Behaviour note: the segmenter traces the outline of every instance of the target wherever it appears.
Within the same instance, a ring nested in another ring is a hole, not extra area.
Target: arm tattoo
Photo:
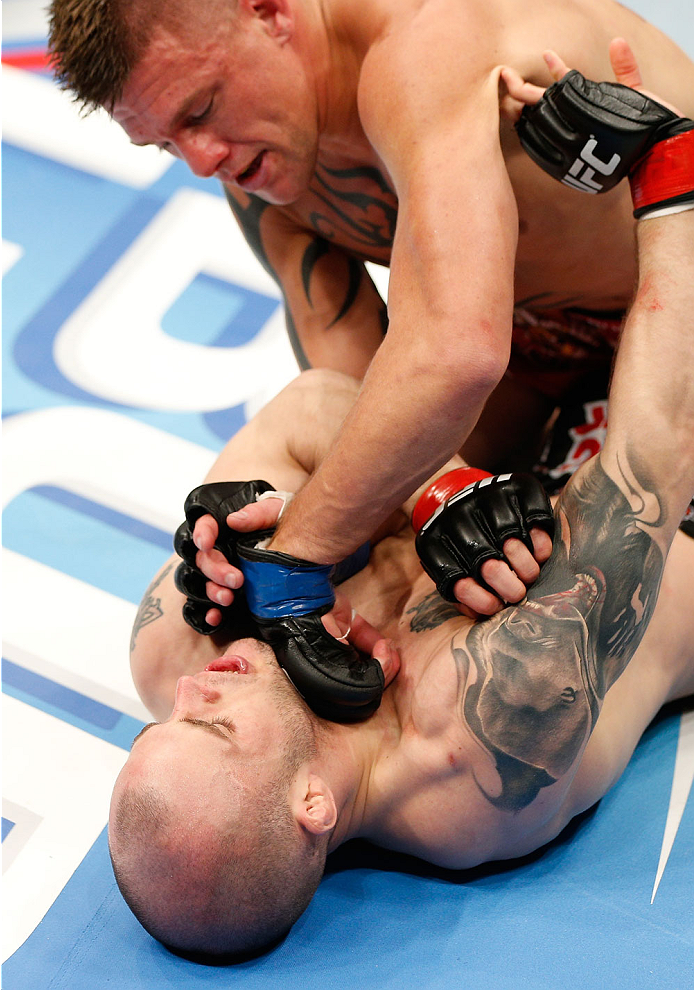
[[[271,263],[264,246],[260,229],[262,216],[269,205],[256,197],[250,195],[248,205],[244,207],[230,194],[229,190],[224,187],[226,197],[230,207],[240,226],[249,245],[262,265],[283,291],[281,279]],[[287,330],[291,345],[298,364],[302,370],[308,369],[310,364],[302,346],[291,311],[285,296],[285,315]]]
[[[137,636],[141,628],[155,621],[163,616],[164,612],[161,605],[161,598],[153,594],[174,566],[175,562],[171,561],[165,568],[152,582],[147,589],[138,609],[132,631],[130,643],[130,652],[132,653],[135,647]]]
[[[405,613],[413,616],[410,622],[411,632],[418,633],[430,630],[439,626],[451,618],[459,618],[460,614],[454,606],[441,598],[437,591],[433,591]]]
[[[311,364],[303,347],[290,306],[280,278],[270,261],[262,239],[261,226],[262,217],[269,204],[249,195],[248,205],[242,206],[225,187],[225,193],[230,206],[252,250],[265,269],[277,283],[284,295],[285,315],[288,334],[296,360],[302,370],[310,368]],[[344,298],[339,308],[326,325],[325,329],[330,329],[348,313],[358,295],[365,274],[362,262],[355,257],[341,252],[335,263],[339,265],[347,264],[347,282]],[[303,255],[301,265],[301,277],[306,301],[312,307],[311,281],[318,262],[333,250],[325,236],[317,236],[310,241]],[[387,311],[385,305],[381,304],[379,314],[384,334],[387,328]],[[311,223],[319,230],[327,225],[316,220],[317,214],[312,214]],[[330,232],[329,237],[335,236]]]
[[[636,456],[624,458],[619,487],[605,474],[598,454],[566,490],[557,507],[558,521],[552,556],[524,602],[472,627],[463,643],[454,638],[451,647],[461,685],[461,708],[468,726],[493,759],[501,781],[500,795],[484,794],[491,803],[504,810],[518,811],[530,804],[541,789],[554,783],[574,765],[595,726],[606,692],[625,669],[643,635],[655,607],[665,557],[652,537],[665,522],[656,487],[639,466]]]
[[[324,238],[319,237],[313,239],[305,251],[302,260],[302,281],[306,298],[309,304],[312,305],[310,282],[316,265],[321,258],[330,252],[330,246]],[[348,284],[344,300],[340,309],[331,321],[327,324],[326,329],[330,328],[346,315],[357,296],[362,281],[363,265],[355,258],[346,255],[348,270]]]

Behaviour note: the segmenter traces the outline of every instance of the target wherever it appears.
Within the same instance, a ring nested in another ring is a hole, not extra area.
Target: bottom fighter
[[[211,960],[262,949],[286,932],[311,900],[329,852],[355,836],[453,869],[519,856],[548,843],[577,814],[594,804],[619,777],[645,727],[665,702],[694,692],[693,541],[676,530],[694,487],[694,172],[689,158],[689,196],[676,195],[683,212],[662,216],[658,201],[638,226],[640,273],[636,295],[624,329],[610,392],[610,418],[603,450],[575,474],[558,500],[552,555],[523,601],[477,622],[444,601],[420,566],[407,516],[373,546],[368,564],[343,584],[355,612],[348,640],[381,663],[387,688],[377,712],[359,725],[330,723],[315,716],[285,676],[269,646],[257,638],[234,639],[233,630],[203,638],[184,623],[171,560],[149,588],[135,631],[131,666],[140,695],[157,719],[138,736],[114,790],[108,837],[116,878],[128,903],[150,934],[175,950]],[[357,392],[358,384],[334,373],[309,372],[290,386],[229,442],[207,480],[265,478],[279,489],[296,490],[320,460]],[[425,518],[437,497],[429,491],[417,512],[426,519],[422,541],[434,525]],[[247,519],[275,504],[271,500],[248,507]]]

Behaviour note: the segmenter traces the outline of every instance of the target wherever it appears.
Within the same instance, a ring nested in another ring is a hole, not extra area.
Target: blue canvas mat
[[[694,979],[694,933],[691,892],[694,879],[694,807],[689,802],[655,899],[650,903],[671,790],[680,716],[674,712],[658,719],[645,734],[622,779],[598,806],[571,824],[562,836],[540,852],[518,861],[459,873],[431,868],[416,860],[387,853],[357,841],[335,853],[314,901],[284,942],[268,955],[233,967],[203,967],[171,955],[140,928],[119,895],[110,870],[105,833],[101,835],[38,929],[4,967],[4,990],[85,990],[100,986],[123,990],[139,987],[224,987],[305,989],[308,978],[325,988],[368,987],[380,990],[458,986],[514,990],[578,990],[606,985],[615,990],[684,990]]]
[[[456,875],[355,842],[334,855],[313,904],[283,943],[267,956],[231,969],[202,968],[169,954],[141,930],[115,889],[104,838],[110,791],[132,739],[148,716],[131,683],[127,647],[135,610],[150,579],[168,555],[185,494],[201,480],[225,440],[296,372],[284,329],[279,291],[248,250],[216,183],[194,178],[183,165],[152,149],[133,149],[118,128],[92,118],[81,120],[45,74],[45,0],[6,0],[3,4],[3,690],[4,750],[2,827],[4,906],[3,986],[8,990],[224,986],[290,990],[317,982],[324,988],[480,987],[484,990],[593,988],[683,990],[694,985],[694,798],[690,792],[694,761],[694,715],[671,710],[651,727],[615,790],[548,849],[521,862]],[[694,57],[693,0],[628,0],[629,5],[664,28]]]

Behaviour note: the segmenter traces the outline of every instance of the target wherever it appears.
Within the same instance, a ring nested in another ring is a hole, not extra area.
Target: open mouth
[[[236,180],[237,184],[243,184],[253,178],[260,168],[263,159],[264,151],[261,151],[251,162],[245,170],[237,175]]]
[[[239,656],[232,655],[228,656],[224,656],[216,660],[209,664],[204,668],[205,672],[229,672],[241,674],[248,673],[250,666],[247,660]]]
[[[526,603],[526,607],[540,611],[555,618],[568,617],[574,616],[577,610],[585,614],[598,601],[604,593],[604,580],[600,571],[595,569],[593,574],[584,572],[577,575],[574,585],[570,588],[563,591],[541,597]]]

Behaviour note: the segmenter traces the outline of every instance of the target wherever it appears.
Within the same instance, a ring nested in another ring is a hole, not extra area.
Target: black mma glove
[[[187,624],[200,634],[207,635],[233,628],[246,628],[250,616],[242,589],[235,590],[233,604],[225,607],[211,601],[206,595],[206,578],[196,565],[197,548],[194,543],[192,534],[197,520],[206,513],[212,515],[218,524],[219,534],[215,545],[232,565],[238,567],[236,544],[242,534],[232,531],[226,524],[227,515],[256,500],[257,496],[267,491],[274,491],[274,487],[262,480],[243,482],[223,482],[201,485],[190,492],[184,504],[185,520],[178,528],[174,537],[174,550],[184,560],[175,571],[175,586],[186,598],[182,613]],[[206,622],[205,615],[210,608],[218,608],[222,615],[221,625],[214,627]]]
[[[355,722],[365,719],[378,708],[384,687],[384,675],[380,664],[374,658],[361,656],[349,643],[339,641],[328,633],[320,618],[332,609],[335,599],[332,582],[335,566],[316,564],[282,553],[264,549],[257,545],[270,531],[237,540],[238,567],[243,571],[248,606],[262,637],[272,646],[279,662],[309,706],[319,716],[336,722]],[[361,562],[363,548],[354,556]]]
[[[586,79],[577,70],[571,70],[559,81],[547,88],[542,98],[534,106],[525,106],[516,127],[523,148],[538,165],[555,178],[572,187],[590,193],[606,192],[627,176],[631,177],[636,218],[688,201],[694,205],[694,122],[679,116],[648,96],[620,84],[607,82],[596,83]],[[639,179],[633,174],[650,148],[662,142],[659,158],[665,158],[665,166],[659,165],[657,178],[651,172]]]
[[[532,553],[531,527],[539,527],[552,536],[554,531],[554,517],[552,507],[542,486],[532,475],[520,473],[492,476],[475,468],[462,468],[447,473],[429,486],[419,499],[412,516],[412,524],[417,534],[415,545],[422,564],[444,599],[455,603],[454,586],[459,579],[470,576],[498,597],[482,578],[480,573],[482,564],[489,559],[505,560],[502,544],[510,537],[519,538]]]

